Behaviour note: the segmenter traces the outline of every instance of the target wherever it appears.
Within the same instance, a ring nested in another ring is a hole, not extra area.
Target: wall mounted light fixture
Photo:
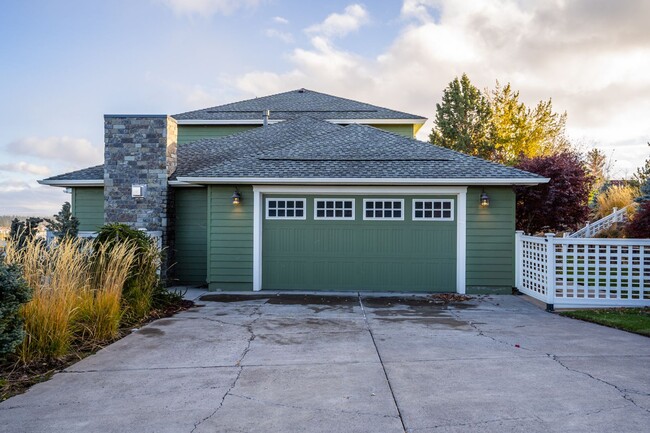
[[[490,199],[487,193],[483,190],[480,196],[480,203],[481,207],[488,207],[490,203]]]
[[[132,184],[131,190],[131,194],[133,198],[141,198],[145,197],[147,188],[147,184]]]
[[[241,195],[237,188],[236,189],[232,196],[232,201],[233,205],[239,205],[241,201]]]

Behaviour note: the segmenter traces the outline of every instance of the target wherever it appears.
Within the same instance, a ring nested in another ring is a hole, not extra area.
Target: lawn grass
[[[625,308],[569,311],[559,313],[563,316],[569,317],[595,323],[606,326],[631,332],[650,337],[650,308]]]

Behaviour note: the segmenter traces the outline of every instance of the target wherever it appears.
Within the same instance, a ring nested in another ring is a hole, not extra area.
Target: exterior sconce
[[[233,205],[239,205],[241,201],[241,195],[237,188],[232,196],[232,201]]]
[[[490,200],[488,194],[487,194],[484,189],[480,196],[480,203],[481,207],[488,207],[490,203]]]
[[[148,185],[142,184],[133,184],[131,188],[131,194],[133,198],[144,198],[146,194],[147,186]]]

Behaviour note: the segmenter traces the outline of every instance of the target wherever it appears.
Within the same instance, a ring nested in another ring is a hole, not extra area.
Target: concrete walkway
[[[416,297],[403,300],[351,297],[273,297],[241,301],[237,296],[217,296],[218,302],[201,300],[198,307],[147,326],[26,392],[0,404],[0,432],[353,432],[647,432],[650,426],[650,339],[636,335],[549,314],[514,296],[484,297],[446,307]]]

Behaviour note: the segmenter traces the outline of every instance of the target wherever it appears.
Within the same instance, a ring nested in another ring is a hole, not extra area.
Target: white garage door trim
[[[253,266],[253,291],[262,291],[262,234],[263,212],[263,195],[268,193],[279,194],[303,194],[308,195],[323,194],[356,195],[360,194],[369,195],[455,195],[457,199],[457,224],[456,293],[465,294],[466,280],[466,205],[467,187],[439,187],[433,186],[419,187],[415,186],[407,187],[362,187],[330,186],[285,186],[253,185],[254,199]]]

